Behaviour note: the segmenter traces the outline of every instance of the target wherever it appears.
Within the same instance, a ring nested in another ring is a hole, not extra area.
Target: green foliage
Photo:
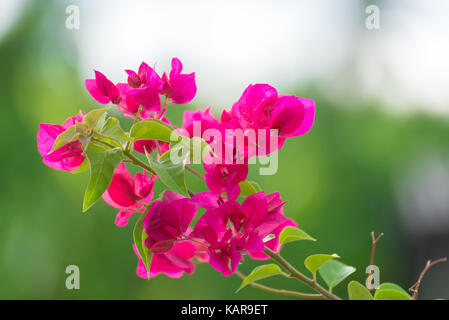
[[[315,282],[316,280],[316,273],[319,268],[330,259],[338,258],[340,257],[336,254],[328,255],[330,254],[315,254],[310,256],[309,256],[305,259],[304,264],[307,269],[313,274],[313,278]]]
[[[103,126],[100,132],[102,136],[102,138],[106,140],[106,142],[119,147],[124,147],[128,141],[131,141],[131,139],[123,130],[120,126],[118,119],[113,117],[109,117]]]
[[[174,151],[173,149],[168,151],[161,156],[159,160],[156,159],[146,152],[147,159],[151,167],[166,187],[172,191],[185,196],[189,197],[185,181],[185,170],[186,154],[182,155],[180,159],[175,163],[171,160],[171,155]]]
[[[348,296],[350,300],[374,300],[373,296],[371,294],[367,288],[360,283],[356,281],[350,281],[348,285]]]
[[[130,131],[130,137],[136,140],[157,140],[167,142],[175,142],[180,140],[180,136],[174,129],[164,122],[160,120],[156,119],[149,118],[138,122],[133,125]]]
[[[106,111],[110,108],[107,107],[105,108],[101,108],[95,109],[89,112],[85,115],[82,123],[88,128],[86,129],[92,130],[96,129],[97,124],[101,118],[105,115]]]
[[[102,195],[108,187],[111,181],[115,167],[123,160],[123,154],[121,148],[116,148],[110,149],[101,145],[90,143],[85,152],[90,165],[90,180],[84,196],[83,207],[83,212],[87,211]]]
[[[75,174],[83,172],[89,169],[90,167],[89,162],[87,158],[85,158],[78,168],[70,173]]]
[[[411,298],[409,294],[401,287],[393,283],[382,283],[377,289],[375,293],[374,298],[378,300],[411,300]]]
[[[339,261],[334,260],[330,260],[325,263],[319,268],[319,272],[321,276],[327,285],[330,291],[352,273],[356,271],[355,267],[349,266],[344,264]]]
[[[246,180],[239,183],[240,188],[241,192],[240,196],[248,196],[255,193],[262,191],[260,185],[255,182]]]
[[[315,239],[309,235],[304,231],[298,228],[297,228],[290,226],[286,226],[282,231],[279,237],[280,244],[284,244],[290,242],[301,240],[307,240],[316,241],[316,239]]]
[[[136,222],[135,226],[133,230],[133,238],[138,252],[144,264],[147,271],[148,278],[148,280],[150,276],[150,272],[151,262],[153,254],[144,244],[145,240],[148,236],[142,226],[142,224],[144,217],[148,210],[146,210],[145,214],[141,215],[137,222]]]
[[[80,134],[77,130],[76,126],[74,125],[73,125],[66,130],[60,134],[58,136],[55,141],[54,145],[49,153],[50,153],[71,142],[78,140],[80,136]]]
[[[281,270],[278,265],[274,264],[266,264],[268,265],[264,265],[256,267],[243,281],[237,292],[252,282],[256,281],[276,275],[285,275]]]

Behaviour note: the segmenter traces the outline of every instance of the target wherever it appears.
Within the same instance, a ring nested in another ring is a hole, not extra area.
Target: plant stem
[[[255,282],[251,282],[250,285],[256,288],[273,293],[278,294],[290,296],[293,296],[305,298],[323,298],[323,295],[319,294],[310,294],[293,291],[286,290],[282,289],[277,289],[266,286]],[[238,271],[236,271],[235,274],[242,279],[245,279],[246,277],[245,275]]]
[[[321,294],[326,298],[332,300],[341,300],[341,298],[330,292],[321,286],[316,282],[304,275],[299,271],[295,268],[288,262],[278,253],[273,252],[270,248],[265,248],[264,252],[274,260],[280,264],[284,269],[288,271],[291,277],[295,278]]]
[[[135,118],[133,122],[133,123],[132,127],[133,126],[139,121],[140,115],[142,108],[142,106],[139,106],[138,110],[135,116]],[[128,141],[126,145],[125,150],[130,151],[131,151],[131,147],[132,143],[131,141]]]
[[[130,151],[126,150],[124,150],[123,153],[136,165],[137,165],[150,172],[154,175],[156,175],[156,174],[151,167],[133,155]]]
[[[417,300],[418,298],[418,291],[423,278],[427,271],[433,266],[439,263],[446,262],[447,260],[446,256],[445,258],[441,258],[434,261],[428,260],[425,267],[420,274],[418,279],[416,283],[409,289],[409,291],[413,292],[412,300]]]
[[[102,140],[96,139],[97,138],[92,138],[93,141],[103,144],[103,145],[108,147],[111,148],[117,148],[119,147],[110,144]]]
[[[371,266],[374,265],[374,261],[376,248],[377,243],[384,234],[382,233],[379,234],[376,239],[374,231],[371,232],[372,242],[372,248],[371,253],[370,264]],[[371,270],[368,276],[369,280],[369,281],[366,282],[371,284],[371,277],[372,277],[374,272]],[[375,289],[374,287],[370,287],[367,289],[371,290]]]
[[[197,171],[186,165],[185,168],[185,169],[201,179],[204,180],[204,176],[197,172]]]

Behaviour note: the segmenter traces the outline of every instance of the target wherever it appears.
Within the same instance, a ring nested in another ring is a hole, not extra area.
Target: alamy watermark
[[[371,30],[379,30],[380,28],[380,10],[378,6],[374,5],[370,5],[365,8],[365,14],[367,15],[365,19],[365,25],[366,29]]]
[[[66,268],[65,273],[69,275],[66,279],[65,284],[66,288],[69,290],[79,290],[80,288],[80,271],[78,266],[76,265],[68,265]]]
[[[80,28],[80,11],[79,6],[75,5],[71,5],[67,6],[65,12],[67,15],[65,22],[65,25],[68,30],[79,30]]]
[[[365,271],[368,275],[365,285],[369,290],[377,289],[379,287],[380,283],[380,271],[378,266],[376,265],[368,265]]]

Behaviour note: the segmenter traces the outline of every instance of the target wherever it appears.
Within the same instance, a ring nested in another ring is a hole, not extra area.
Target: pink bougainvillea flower
[[[152,258],[149,274],[150,278],[154,277],[159,274],[163,273],[172,278],[180,278],[184,273],[191,274],[194,272],[195,266],[191,260],[197,256],[197,247],[192,241],[184,241],[183,242],[175,243],[170,250],[162,253],[155,253]],[[139,277],[146,279],[149,277],[145,266],[134,243],[133,249],[139,260],[136,272]]]
[[[262,191],[248,196],[242,204],[232,200],[227,200],[219,195],[206,192],[198,194],[191,198],[190,202],[206,209],[206,213],[198,220],[190,236],[207,245],[209,253],[209,263],[213,267],[227,276],[235,272],[244,254],[248,253],[253,259],[268,259],[264,252],[265,246],[277,252],[279,245],[279,235],[286,226],[296,226],[294,221],[284,216],[282,207],[286,203],[281,200],[279,193],[266,194]],[[274,235],[273,239],[265,239],[270,235]]]
[[[162,90],[162,80],[153,68],[149,67],[145,62],[142,62],[137,73],[131,70],[124,70],[128,75],[128,79],[127,83],[121,83],[117,84],[120,94],[120,103],[117,105],[120,111],[128,118],[133,118],[136,114],[138,112],[139,106],[143,106],[139,116],[143,119],[153,116],[152,113],[161,113],[160,91]]]
[[[213,137],[204,137],[204,132],[210,129],[214,129],[221,133],[221,125],[218,119],[213,116],[210,111],[210,106],[204,110],[200,109],[193,111],[184,111],[183,124],[183,129],[188,133],[190,137],[196,136],[204,138],[206,142],[210,143],[212,138]]]
[[[177,104],[184,104],[190,102],[194,97],[196,93],[197,89],[195,81],[195,73],[185,74],[181,74],[182,69],[183,67],[181,62],[177,57],[173,58],[171,63],[172,69],[169,78],[165,72],[162,77],[163,83],[163,88],[162,93],[168,98],[172,99],[173,102]]]
[[[293,137],[302,135],[309,131],[313,125],[315,113],[315,105],[313,100],[290,95],[278,95],[276,89],[266,84],[255,84],[248,86],[238,101],[232,107],[230,114],[224,114],[224,116],[229,122],[229,118],[239,122],[242,129],[265,130],[266,134],[262,136],[262,142],[259,136],[252,143],[257,146],[267,144],[265,150],[261,149],[257,151],[257,155],[263,155],[278,150],[282,145],[287,137]],[[278,140],[277,146],[270,142],[270,136],[276,136]],[[270,133],[270,129],[277,130],[277,134]]]
[[[205,181],[210,191],[216,194],[220,194],[226,192],[228,198],[232,200],[237,198],[240,193],[240,188],[238,183],[245,180],[248,174],[248,164],[228,164],[218,163],[207,161],[205,161],[203,165],[206,172],[204,176]]]
[[[77,116],[68,118],[62,126],[57,124],[40,124],[39,130],[37,136],[37,142],[38,150],[43,158],[43,162],[48,166],[54,169],[66,171],[75,171],[81,164],[85,158],[82,154],[81,143],[80,141],[75,141],[65,145],[50,153],[49,153],[53,147],[56,139],[59,135],[77,122],[82,122],[83,120],[84,113],[80,112]]]
[[[268,127],[270,121],[266,121],[263,123],[258,119],[256,111],[265,105],[269,105],[277,99],[277,93],[276,89],[266,84],[256,84],[254,85],[249,85],[245,90],[237,102],[232,106],[231,113],[233,118],[239,121],[239,122],[243,129],[251,128],[259,129],[258,128]]]
[[[143,111],[155,111],[159,112],[161,107],[160,93],[163,87],[162,80],[153,68],[147,66],[147,69],[145,75],[146,80],[142,86],[137,88],[133,88],[126,92],[127,99],[126,101],[132,108],[136,106],[142,106]],[[143,80],[141,77],[141,81]]]
[[[143,61],[139,67],[138,72],[138,73],[135,72],[131,70],[125,70],[125,71],[128,75],[128,85],[132,88],[139,88],[147,83],[147,75],[148,69],[152,69],[144,62]]]
[[[86,88],[95,100],[96,100],[100,103],[105,104],[111,102],[115,104],[119,103],[121,99],[120,96],[120,92],[117,86],[115,85],[109,80],[99,71],[95,71],[95,79],[86,79],[85,84]]]
[[[224,234],[222,239],[210,244],[209,249],[209,264],[214,268],[220,272],[226,277],[232,275],[237,270],[238,264],[242,261],[243,257],[241,253],[238,249],[236,245],[236,241],[230,238],[231,234],[230,230]]]
[[[145,245],[153,252],[164,252],[170,250],[173,246],[175,241],[181,239],[186,235],[189,225],[196,213],[197,208],[189,202],[189,199],[168,190],[165,193],[162,201],[157,201],[153,202],[149,210],[142,223],[143,228],[148,235],[148,237],[145,241]]]
[[[248,240],[252,242],[253,248],[246,247],[249,254],[256,259],[264,259],[269,258],[260,249],[264,238],[271,234],[276,237],[266,242],[265,245],[271,249],[277,251],[279,244],[279,235],[286,226],[297,226],[294,221],[284,216],[282,207],[285,203],[280,198],[278,193],[267,194],[262,191],[247,197],[240,207],[241,211],[230,213],[230,219],[234,226],[239,229],[248,236]]]
[[[218,194],[217,194],[210,192],[202,192],[196,194],[191,198],[190,202],[195,205],[199,207],[203,208],[207,210],[214,209],[218,208],[220,205],[224,204],[227,200]]]
[[[197,222],[191,236],[207,243],[208,244],[209,258],[209,264],[225,276],[229,276],[236,271],[238,265],[242,259],[242,255],[238,250],[235,242],[231,235],[233,235],[232,230],[226,228],[228,218],[222,209],[215,209],[213,210],[208,210]]]
[[[138,173],[133,177],[130,172],[128,172],[124,163],[120,163],[116,168],[110,185],[102,196],[106,203],[120,210],[115,221],[116,225],[121,227],[127,225],[129,218],[136,212],[142,213],[145,209],[144,205],[149,204],[153,196],[153,188],[155,176],[148,178],[146,174]]]

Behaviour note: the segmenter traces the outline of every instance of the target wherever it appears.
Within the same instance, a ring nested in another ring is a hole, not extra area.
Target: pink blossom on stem
[[[111,183],[103,195],[104,201],[113,207],[120,210],[116,217],[115,224],[120,227],[127,225],[129,219],[135,212],[143,213],[145,210],[145,205],[149,204],[153,197],[153,188],[155,176],[148,178],[146,174],[139,173],[138,172],[134,178],[126,168],[125,163],[120,163],[115,170]]]
[[[161,253],[155,253],[152,258],[149,276],[151,278],[163,273],[172,278],[180,278],[184,273],[191,274],[194,272],[195,266],[191,259],[197,256],[197,248],[193,242],[187,241],[182,241],[184,242],[175,243],[173,247],[168,251]],[[139,259],[136,272],[139,277],[146,279],[149,277],[145,266],[138,252],[135,243],[133,249]]]
[[[244,254],[248,253],[253,259],[265,259],[269,258],[263,253],[265,246],[277,252],[279,245],[279,235],[286,226],[296,226],[293,220],[286,218],[283,214],[282,207],[285,203],[280,198],[278,193],[268,194],[260,192],[255,194],[248,196],[242,204],[232,200],[226,201],[219,196],[209,193],[202,193],[194,196],[190,201],[195,204],[207,208],[206,212],[197,222],[190,236],[208,245],[209,253],[209,263],[213,267],[227,276],[235,272]],[[268,235],[275,235],[273,239],[263,242]]]
[[[153,252],[164,252],[170,250],[177,240],[181,240],[185,237],[190,224],[196,213],[197,208],[189,202],[189,199],[167,190],[162,201],[157,201],[153,202],[149,210],[142,223],[143,228],[148,235],[148,237],[145,241],[145,245]]]
[[[237,198],[240,193],[240,188],[238,183],[245,180],[248,174],[248,164],[218,164],[214,162],[210,163],[204,162],[204,169],[207,171],[204,175],[205,181],[210,191],[216,194],[220,194],[226,192],[228,198],[233,200]]]
[[[187,131],[190,137],[197,136],[202,138],[205,131],[209,129],[215,129],[221,131],[221,125],[218,119],[213,116],[210,111],[210,106],[204,110],[200,109],[193,111],[184,111],[183,122],[183,129]],[[200,128],[199,132],[194,132],[195,125]],[[206,139],[206,142],[211,143],[210,139]]]
[[[116,85],[115,85],[100,72],[95,70],[95,79],[86,79],[85,84],[86,88],[95,100],[96,100],[100,103],[105,104],[111,102],[115,104],[119,103],[121,99],[120,96],[120,92]]]
[[[70,171],[76,170],[86,158],[82,154],[83,152],[80,141],[75,141],[65,145],[50,153],[49,153],[53,147],[56,139],[59,135],[77,122],[82,122],[83,120],[84,113],[80,112],[76,117],[71,117],[66,120],[62,126],[57,124],[48,124],[44,123],[40,124],[39,130],[37,136],[37,142],[38,150],[43,158],[43,162],[49,167],[57,170]]]
[[[137,88],[132,88],[128,91],[126,93],[127,98],[126,102],[130,104],[131,107],[139,106],[143,106],[143,111],[152,111],[159,112],[161,107],[160,93],[162,89],[163,85],[162,80],[152,67],[147,66],[147,68],[145,76],[146,80],[142,86]]]
[[[315,115],[315,104],[313,100],[291,95],[278,95],[276,89],[267,84],[254,84],[247,87],[238,101],[233,105],[230,113],[225,113],[221,116],[228,121],[238,122],[242,129],[265,130],[266,134],[263,138],[267,144],[266,150],[257,150],[257,155],[263,155],[280,149],[286,137],[293,137],[305,134],[310,130],[313,124]],[[278,146],[271,145],[269,136],[273,136],[269,129],[277,129]],[[258,135],[256,140],[252,142],[255,145],[261,145]]]
[[[197,89],[195,81],[195,73],[185,74],[181,74],[182,69],[183,67],[181,62],[177,57],[173,58],[171,63],[172,69],[169,78],[165,72],[162,77],[163,85],[163,89],[162,93],[168,98],[172,99],[173,102],[177,104],[184,104],[190,102],[194,97],[196,93]]]

